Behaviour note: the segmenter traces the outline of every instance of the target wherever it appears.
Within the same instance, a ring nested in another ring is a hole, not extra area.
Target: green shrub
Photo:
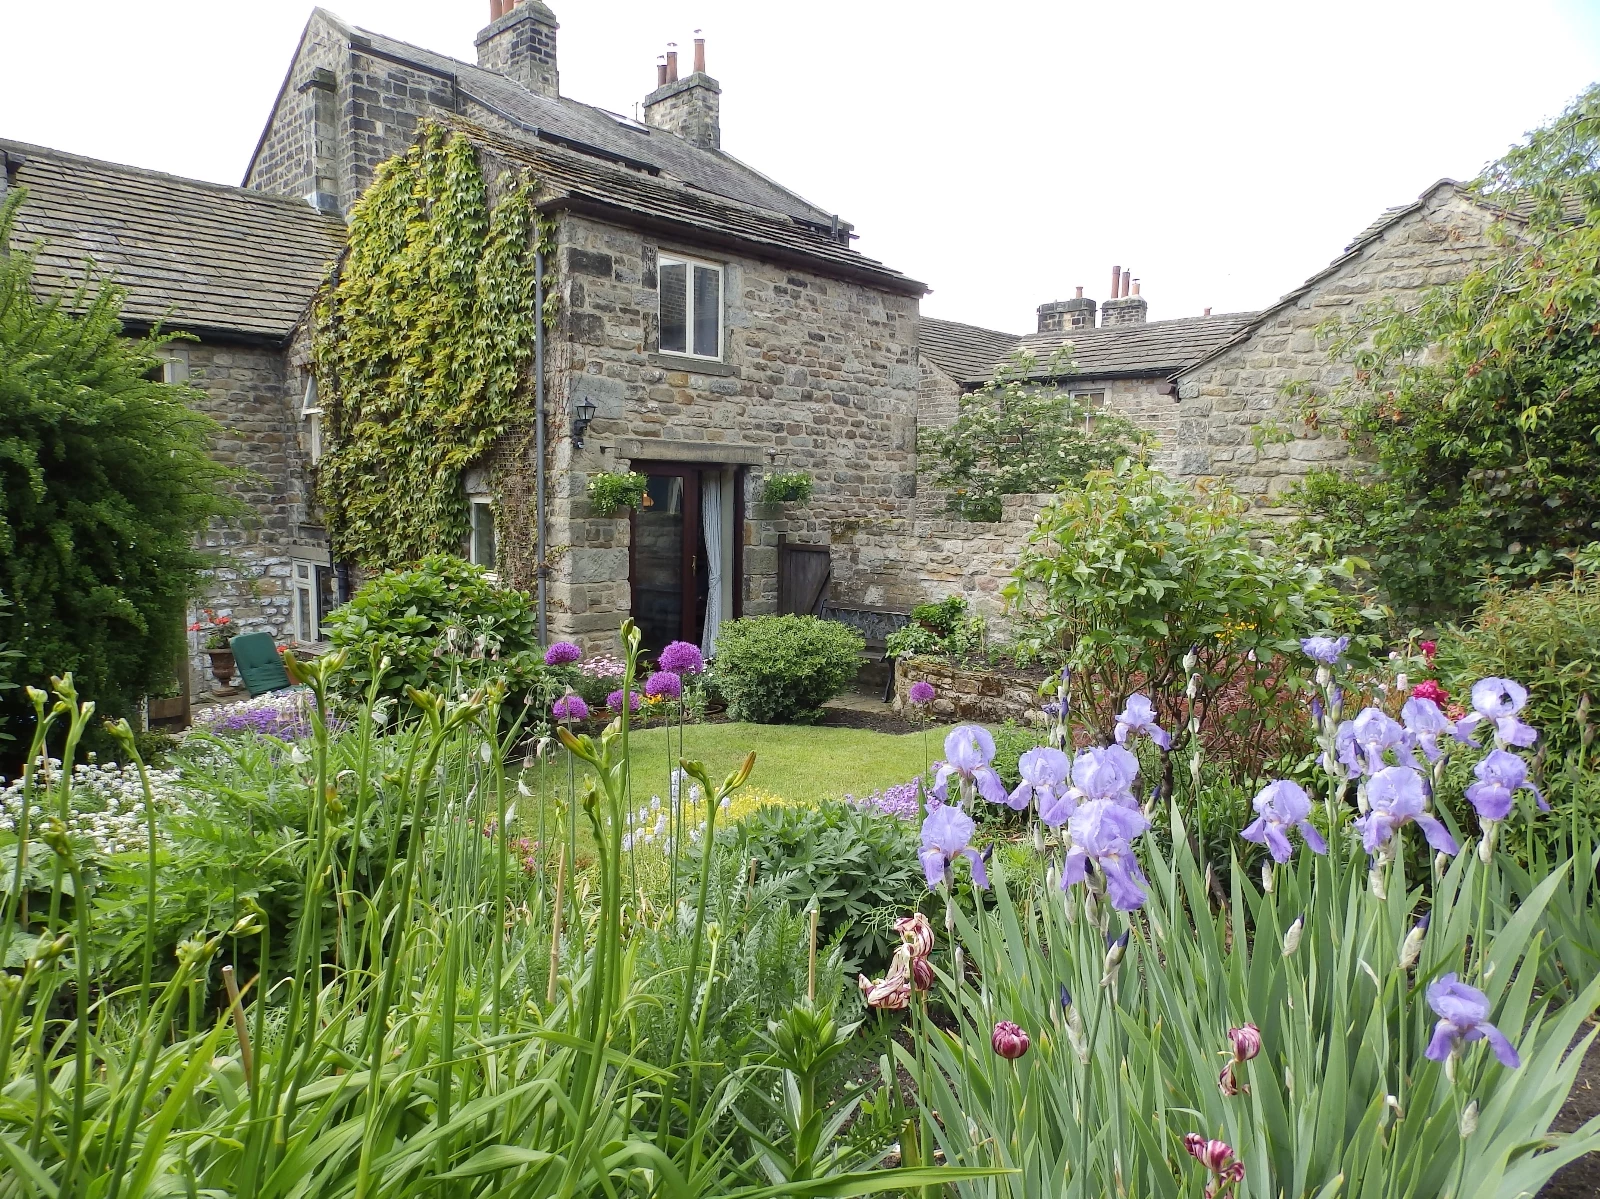
[[[838,801],[814,807],[771,806],[760,809],[723,834],[743,862],[756,861],[758,877],[783,882],[776,896],[802,909],[815,900],[819,908],[819,942],[842,937],[847,972],[883,967],[898,940],[891,922],[922,903],[929,893],[916,857],[918,842],[916,823]]]
[[[506,684],[513,708],[527,700],[540,709],[557,687],[555,672],[544,666],[538,647],[534,604],[528,593],[490,583],[483,569],[448,554],[430,555],[414,568],[386,572],[363,585],[350,602],[334,613],[327,622],[332,645],[349,650],[349,664],[335,676],[334,685],[346,701],[366,696],[375,664],[388,657],[380,694],[404,700],[407,686],[453,694],[495,677]]]
[[[968,601],[962,595],[952,595],[936,603],[918,605],[912,609],[910,623],[889,635],[886,641],[886,654],[891,657],[905,657],[917,654],[939,654],[962,658],[981,650],[985,642],[986,623],[981,616],[968,616]]]
[[[596,515],[603,517],[613,516],[625,509],[638,507],[642,501],[648,485],[648,477],[642,474],[630,472],[599,472],[589,477],[587,491],[590,504]]]
[[[733,719],[761,723],[809,722],[820,718],[822,705],[842,691],[856,673],[865,642],[858,632],[840,623],[799,615],[747,617],[723,624],[716,639],[716,677]]]
[[[765,502],[795,502],[804,503],[810,500],[813,488],[813,477],[807,472],[769,474],[764,481],[761,499]]]

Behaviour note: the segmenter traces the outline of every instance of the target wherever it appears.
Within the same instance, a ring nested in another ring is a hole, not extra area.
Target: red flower
[[[1196,1133],[1188,1133],[1183,1139],[1185,1150],[1215,1176],[1203,1192],[1207,1199],[1215,1199],[1244,1179],[1245,1171],[1244,1163],[1234,1160],[1234,1148],[1219,1140],[1209,1140]]]
[[[1417,698],[1430,699],[1443,709],[1450,699],[1450,695],[1436,680],[1425,680],[1415,685],[1412,691],[1412,695]]]
[[[1248,1023],[1241,1027],[1230,1028],[1228,1034],[1233,1046],[1234,1061],[1240,1063],[1250,1060],[1259,1054],[1262,1042],[1260,1030],[1252,1023]]]
[[[997,1054],[1009,1060],[1015,1060],[1027,1053],[1030,1046],[1030,1040],[1027,1032],[1013,1022],[1002,1020],[995,1024],[991,1039],[992,1047]]]
[[[1436,641],[1430,640],[1424,640],[1418,644],[1427,662],[1431,663],[1435,656],[1437,651],[1437,645]]]

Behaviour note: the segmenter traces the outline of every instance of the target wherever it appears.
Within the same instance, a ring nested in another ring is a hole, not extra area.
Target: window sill
[[[705,359],[684,355],[661,353],[648,353],[647,358],[650,364],[665,369],[713,376],[739,377],[739,369],[735,366],[716,359]]]

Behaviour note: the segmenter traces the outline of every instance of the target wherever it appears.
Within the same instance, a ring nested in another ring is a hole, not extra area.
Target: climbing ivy
[[[534,232],[549,252],[551,228],[534,213],[532,180],[509,174],[500,180],[494,204],[471,141],[431,123],[410,151],[386,163],[351,214],[347,252],[331,270],[314,305],[313,355],[330,447],[318,466],[317,486],[336,556],[373,569],[415,562],[431,552],[455,551],[467,535],[469,518],[461,474],[488,461],[492,449],[507,433],[528,428],[533,416],[529,365],[536,335]]]

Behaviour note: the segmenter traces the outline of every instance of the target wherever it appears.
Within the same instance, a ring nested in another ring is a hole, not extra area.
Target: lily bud
[[[1002,1020],[995,1024],[991,1038],[992,1048],[998,1055],[1009,1060],[1015,1060],[1027,1053],[1030,1046],[1030,1040],[1027,1032],[1013,1022]]]
[[[1400,969],[1408,971],[1416,966],[1431,918],[1431,913],[1425,913],[1403,940],[1399,955]]]
[[[1303,913],[1293,921],[1284,935],[1282,943],[1282,956],[1286,957],[1294,954],[1299,947],[1304,930],[1305,918]]]

